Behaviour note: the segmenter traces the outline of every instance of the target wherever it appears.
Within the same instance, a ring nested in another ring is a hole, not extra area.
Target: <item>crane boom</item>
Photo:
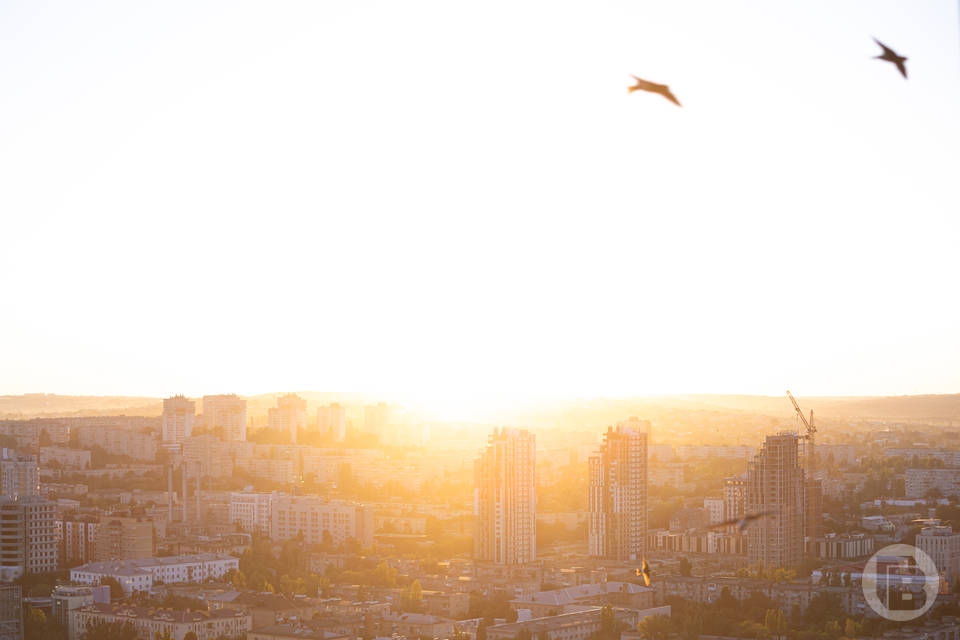
[[[817,432],[814,423],[813,411],[811,409],[809,421],[804,415],[797,402],[788,389],[787,394],[797,414],[804,425],[808,436],[811,436]]]

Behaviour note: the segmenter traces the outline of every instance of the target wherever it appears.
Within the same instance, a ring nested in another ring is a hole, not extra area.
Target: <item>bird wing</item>
[[[683,106],[669,89],[668,87],[664,86],[664,90],[660,94],[678,106]]]
[[[712,529],[716,529],[730,526],[738,524],[741,520],[737,518],[732,518],[734,519],[729,519],[713,525],[711,525],[707,528]]]
[[[874,37],[874,42],[878,45],[883,49],[885,54],[890,53],[896,55],[895,52],[884,44]]]
[[[901,57],[895,64],[898,69],[905,79],[907,78],[907,71],[904,63],[905,59]]]

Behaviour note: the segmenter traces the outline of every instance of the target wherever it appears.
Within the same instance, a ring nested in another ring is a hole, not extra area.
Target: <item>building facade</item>
[[[166,443],[179,443],[192,434],[195,416],[195,402],[188,399],[181,395],[168,398],[163,401],[163,410],[161,423],[162,427],[162,440]]]
[[[372,546],[375,522],[373,508],[369,506],[344,502],[329,501],[317,496],[298,496],[278,495],[272,500],[271,537],[274,542],[281,542],[302,534],[306,544],[320,544],[326,541],[338,545],[349,539],[354,539],[366,548]]]
[[[489,438],[487,448],[475,462],[474,508],[475,516],[474,557],[477,561],[501,564],[520,564],[536,561],[536,527],[535,436],[524,430],[503,428],[495,431]]]
[[[270,429],[289,434],[290,442],[297,443],[297,431],[306,429],[306,401],[295,394],[287,394],[277,398],[277,406],[268,410],[268,425]]]
[[[627,422],[619,423],[616,428],[610,427],[604,435],[604,441],[598,454],[589,458],[588,530],[590,555],[617,561],[637,560],[644,556],[647,525],[647,451],[650,423],[631,417]]]
[[[804,551],[804,474],[799,462],[799,436],[793,433],[782,433],[766,438],[764,444],[748,466],[746,486],[746,508],[749,513],[769,513],[766,517],[758,519],[748,530],[748,560],[751,565],[760,565],[766,567],[795,567],[801,564]]]
[[[205,396],[202,399],[202,414],[207,428],[218,431],[223,441],[245,441],[247,433],[247,401],[234,394]]]
[[[940,573],[950,585],[954,584],[960,576],[960,532],[953,532],[952,526],[933,526],[922,528],[920,532],[916,537],[915,545],[932,559]]]
[[[25,496],[39,496],[39,469],[36,456],[24,456],[16,455],[11,449],[3,449],[0,459],[0,493],[3,497],[14,498]]]

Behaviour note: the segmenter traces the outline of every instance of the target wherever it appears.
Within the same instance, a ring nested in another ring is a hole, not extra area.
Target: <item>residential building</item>
[[[182,394],[163,400],[162,427],[162,439],[164,443],[179,443],[192,434],[195,416],[195,402],[186,398]]]
[[[58,544],[58,552],[59,564],[61,568],[67,568],[93,561],[95,557],[96,536],[100,518],[96,516],[85,516],[67,515],[55,521],[55,531]]]
[[[55,504],[45,499],[35,496],[26,496],[14,499],[8,498],[0,498],[0,581],[10,581],[26,574],[49,573],[57,570],[57,542],[55,530]]]
[[[228,444],[222,441],[213,434],[205,434],[188,437],[182,443],[182,457],[186,471],[190,477],[201,476],[207,478],[217,478],[228,477],[233,474],[233,460],[230,455],[230,449]]]
[[[586,606],[596,606],[601,607],[607,605],[639,610],[654,607],[654,589],[627,582],[607,581],[542,591],[511,600],[511,604],[516,611],[527,610],[534,619],[562,613],[568,613]]]
[[[824,559],[854,559],[870,555],[874,552],[875,542],[873,536],[861,534],[840,535],[830,534],[825,536],[806,541],[807,553],[812,557]]]
[[[371,506],[327,500],[318,496],[298,496],[278,495],[272,500],[271,537],[273,541],[280,542],[302,534],[307,544],[320,544],[326,541],[338,545],[349,539],[354,539],[366,548],[372,546],[374,529],[374,512]]]
[[[272,504],[274,499],[281,494],[273,493],[257,493],[244,491],[246,492],[234,492],[230,493],[229,518],[231,523],[238,525],[244,532],[253,533],[270,534],[272,523]]]
[[[710,522],[710,514],[705,508],[681,508],[672,515],[669,524],[670,531],[675,532],[693,530],[700,530],[706,528]]]
[[[725,478],[723,486],[724,520],[728,520],[744,516],[746,512],[746,480],[740,477]]]
[[[794,433],[781,433],[766,438],[764,444],[748,466],[746,488],[746,506],[749,513],[768,512],[768,516],[757,520],[748,530],[748,559],[751,565],[761,565],[767,567],[795,567],[801,564],[804,551],[804,474],[799,462],[799,436]]]
[[[740,459],[747,460],[756,453],[755,448],[749,446],[703,445],[682,445],[675,447],[676,457],[682,459],[698,459],[711,458]]]
[[[0,495],[9,498],[16,498],[22,496],[39,496],[39,469],[36,456],[21,456],[9,449],[3,449],[0,458]]]
[[[934,562],[938,570],[948,584],[953,585],[960,577],[960,532],[954,532],[951,526],[931,526],[922,528],[915,541],[915,546],[928,555]]]
[[[183,640],[187,633],[193,632],[198,640],[214,640],[221,637],[232,638],[244,637],[251,628],[251,617],[240,611],[224,609],[208,611],[193,611],[150,607],[122,606],[97,603],[70,610],[71,626],[79,635],[94,624],[119,622],[132,624],[138,631],[138,640],[149,640],[160,637],[168,637],[172,640]]]
[[[649,437],[650,423],[634,417],[608,429],[601,447],[597,454],[589,458],[588,519],[589,555],[617,561],[637,560],[644,555],[647,521],[647,448]]]
[[[69,614],[73,610],[99,602],[104,603],[110,603],[110,589],[109,585],[96,586],[56,585],[51,595],[53,619],[67,631],[67,637],[71,639],[78,638],[79,634],[71,625],[72,620]]]
[[[345,439],[346,429],[346,412],[344,407],[338,403],[331,403],[330,405],[324,406],[320,406],[317,413],[318,419],[318,430],[322,436],[331,436],[334,441],[341,442]]]
[[[91,449],[96,446],[102,448],[107,454],[127,456],[136,460],[153,462],[156,458],[158,446],[155,436],[130,428],[116,428],[92,426],[84,426],[76,429],[77,437],[80,446],[85,449]]]
[[[708,513],[709,524],[714,525],[724,521],[724,516],[725,502],[723,498],[704,498],[703,503],[703,507]]]
[[[126,560],[153,557],[155,548],[154,531],[154,522],[148,517],[104,516],[98,525],[94,547],[94,561],[101,562],[113,560]]]
[[[24,635],[21,586],[17,584],[5,584],[0,586],[0,640],[23,640]]]
[[[239,569],[239,559],[229,554],[206,554],[184,555],[89,563],[72,569],[70,575],[71,581],[81,584],[92,585],[100,584],[104,578],[112,578],[118,581],[127,595],[137,591],[149,591],[155,583],[171,584],[178,583],[201,583],[210,578],[218,579],[224,577],[230,570]]]
[[[390,422],[390,406],[383,402],[373,405],[368,405],[364,407],[364,416],[365,432],[378,435],[383,435],[389,426]]]
[[[486,630],[487,640],[514,640],[525,635],[531,638],[556,638],[564,640],[588,640],[601,630],[602,607],[595,607],[587,610],[531,619],[524,621],[489,626]],[[613,608],[614,618],[627,629],[635,629],[639,620],[648,615],[670,615],[670,607],[666,606],[650,610],[639,611],[617,607]]]
[[[54,465],[69,469],[86,469],[90,467],[91,463],[91,454],[90,450],[73,449],[65,447],[52,447],[40,447],[39,464],[42,467],[50,467]]]
[[[234,394],[228,395],[219,395],[203,396],[202,401],[202,413],[206,427],[217,432],[223,441],[245,441],[247,432],[247,401]]]
[[[907,468],[904,473],[905,483],[905,494],[907,498],[924,498],[932,490],[937,490],[943,498],[960,494],[960,468]]]
[[[277,398],[277,406],[268,410],[268,425],[270,429],[289,434],[290,442],[297,443],[297,432],[306,428],[306,401],[295,394],[286,394]]]
[[[495,431],[489,438],[487,448],[474,463],[474,508],[475,514],[474,557],[476,561],[500,564],[518,564],[536,561],[536,528],[535,435],[524,430],[503,428]]]

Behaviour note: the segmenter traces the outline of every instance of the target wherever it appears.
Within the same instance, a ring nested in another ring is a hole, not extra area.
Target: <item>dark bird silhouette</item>
[[[897,68],[905,79],[907,78],[907,71],[905,65],[907,58],[899,55],[874,37],[874,41],[882,48],[883,52],[882,54],[874,57],[875,59],[879,59],[893,63]]]
[[[709,527],[709,529],[717,529],[726,527],[736,525],[739,531],[743,531],[756,521],[767,516],[774,515],[774,512],[770,511],[766,511],[752,514],[747,514],[739,518],[728,519],[728,520],[718,523]]]
[[[633,77],[636,81],[635,85],[628,87],[628,91],[631,93],[638,90],[654,93],[661,95],[678,106],[683,106],[672,93],[667,85],[659,84],[644,80],[634,75]]]
[[[650,577],[651,573],[648,565],[644,557],[643,558],[641,568],[636,568],[636,575],[643,578],[644,586],[649,587],[651,583]]]

